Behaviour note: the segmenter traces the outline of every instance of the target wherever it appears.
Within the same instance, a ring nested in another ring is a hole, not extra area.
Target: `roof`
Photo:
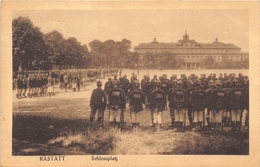
[[[241,49],[233,44],[220,42],[219,42],[217,38],[216,38],[214,42],[210,43],[199,43],[194,40],[189,39],[189,37],[186,32],[185,35],[184,34],[183,39],[180,40],[179,39],[177,43],[160,43],[156,41],[156,38],[154,38],[154,41],[150,43],[142,43],[135,47],[133,48],[136,49],[165,49],[182,48],[206,48],[204,49],[211,48],[217,48],[234,49]],[[186,43],[190,43],[186,45]]]
[[[137,46],[133,48],[138,49],[163,49],[180,48],[195,48],[193,47],[184,47],[178,43],[142,43]],[[196,45],[195,49],[196,48],[217,48],[234,49],[241,49],[233,44],[223,43],[197,43],[200,45]]]

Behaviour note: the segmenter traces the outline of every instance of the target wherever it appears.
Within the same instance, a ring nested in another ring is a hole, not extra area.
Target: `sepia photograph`
[[[168,154],[249,155],[249,79],[248,74],[249,66],[248,37],[248,10],[202,10],[196,11],[188,10],[176,11],[172,10],[160,11],[145,10],[127,11],[116,11],[14,11],[12,25],[13,77],[13,137],[12,151],[13,155],[98,154],[133,155]]]
[[[38,162],[57,161],[65,161],[71,156],[86,156],[88,162],[119,162],[123,155],[151,155],[156,156],[193,155],[250,156],[252,131],[252,112],[251,101],[252,89],[256,95],[259,90],[251,88],[259,74],[252,75],[255,65],[251,65],[253,61],[260,61],[252,51],[251,38],[252,34],[249,9],[243,8],[239,9],[225,8],[221,9],[205,8],[200,9],[190,8],[148,8],[124,9],[114,8],[73,9],[61,10],[56,8],[47,10],[26,8],[21,10],[10,10],[10,65],[7,69],[10,73],[10,101],[11,110],[7,112],[10,116],[10,149],[8,155],[18,158],[34,156],[38,158]]]

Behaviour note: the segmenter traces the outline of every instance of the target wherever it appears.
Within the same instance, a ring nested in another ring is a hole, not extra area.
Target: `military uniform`
[[[153,115],[153,122],[158,131],[160,131],[161,126],[162,122],[162,111],[165,110],[166,102],[166,96],[165,92],[161,89],[159,87],[159,82],[156,83],[158,84],[154,90],[153,89],[149,96],[149,100],[151,112]]]
[[[197,85],[197,87],[191,94],[191,106],[193,113],[193,128],[195,128],[196,130],[197,127],[201,129],[202,129],[202,124],[204,121],[204,112],[206,107],[207,101],[207,95],[205,91],[200,88],[200,85]]]
[[[222,122],[223,113],[226,108],[227,100],[227,96],[225,91],[220,88],[220,83],[217,88],[212,90],[210,93],[209,102],[209,106],[211,110],[212,108],[212,122],[214,125],[214,129],[216,130],[220,130],[220,129]]]
[[[106,103],[107,104],[105,91],[101,88],[101,84],[100,86],[98,82],[98,88],[94,89],[92,92],[90,100],[91,111],[90,116],[90,123],[92,123],[94,119],[96,112],[97,110],[98,112],[98,121],[100,124],[102,120],[103,123],[103,117],[104,111],[106,107]]]
[[[124,124],[123,119],[124,119],[123,114],[124,111],[126,107],[126,97],[124,92],[120,87],[119,89],[118,84],[115,84],[114,86],[109,93],[108,97],[110,112],[110,125],[114,127],[122,128],[122,125],[120,124]]]
[[[169,101],[170,101],[169,105],[170,109],[174,111],[174,122],[175,130],[181,131],[185,129],[182,128],[185,126],[186,116],[186,112],[188,108],[189,103],[189,99],[187,94],[185,90],[180,87],[181,83],[179,83],[179,86],[174,90],[171,93]]]
[[[143,109],[143,104],[145,104],[145,96],[142,90],[137,87],[138,88],[134,88],[129,94],[128,97],[129,101],[129,105],[131,113],[132,125],[134,127],[134,131],[138,131],[138,128],[140,124],[140,113]]]
[[[244,105],[245,95],[244,90],[241,88],[237,87],[230,90],[228,94],[228,108],[230,109],[231,113],[231,126],[232,130],[238,130],[240,131],[242,115],[242,113],[245,107]]]

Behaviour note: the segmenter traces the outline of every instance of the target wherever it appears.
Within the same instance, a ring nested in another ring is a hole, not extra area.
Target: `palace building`
[[[185,63],[185,68],[189,69],[192,68],[199,69],[201,60],[209,56],[213,57],[217,63],[221,63],[225,60],[227,59],[231,59],[235,61],[241,61],[244,59],[249,57],[249,53],[241,52],[241,48],[231,43],[227,43],[219,42],[217,38],[216,38],[214,42],[210,43],[200,43],[194,40],[190,39],[189,40],[189,36],[186,31],[184,36],[183,34],[183,39],[177,41],[179,42],[175,43],[160,43],[156,41],[156,37],[151,43],[142,43],[135,47],[134,46],[134,51],[138,53],[142,57],[144,54],[149,52],[153,54],[158,53],[164,52],[165,51],[173,53],[177,57],[175,58],[180,58],[184,59]]]

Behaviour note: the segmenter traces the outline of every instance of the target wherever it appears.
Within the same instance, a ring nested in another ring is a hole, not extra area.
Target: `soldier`
[[[93,121],[97,110],[98,112],[98,120],[97,120],[99,124],[103,126],[104,118],[104,111],[106,107],[107,102],[106,99],[105,91],[100,87],[102,87],[102,83],[103,82],[99,81],[97,83],[97,88],[93,90],[91,95],[90,102],[91,109],[90,118],[90,123],[91,125]]]
[[[31,98],[32,88],[32,77],[30,73],[28,76],[28,79],[27,84],[28,92],[27,96]]]
[[[75,73],[75,71],[71,76],[72,88],[74,93],[76,91],[77,81],[77,77]]]
[[[239,79],[238,81],[235,81],[236,87],[230,90],[228,94],[228,108],[230,109],[231,113],[231,130],[234,131],[240,131],[241,129],[241,121],[242,113],[245,107],[244,106],[245,94],[243,88],[243,79]]]
[[[156,131],[160,131],[161,127],[162,119],[162,111],[165,110],[166,102],[166,96],[165,92],[161,89],[160,88],[160,82],[158,81],[154,81],[154,84],[156,88],[150,93],[149,98],[151,112],[153,116],[153,121],[155,128],[156,126]]]
[[[248,130],[249,124],[249,83],[248,76],[246,76],[244,77],[245,81],[244,85],[245,85],[243,90],[244,90],[245,95],[244,100],[244,106],[245,108],[242,114],[241,127],[242,125],[243,130]]]
[[[76,84],[78,91],[80,91],[81,81],[82,79],[80,71],[77,75],[76,82],[77,80],[77,86]]]
[[[146,79],[143,83],[142,90],[145,95],[145,108],[147,109],[149,107],[149,103],[148,98],[149,94],[153,88],[152,83],[150,81],[150,77],[146,77]]]
[[[129,93],[128,97],[129,101],[129,105],[131,114],[132,124],[134,130],[133,131],[137,132],[140,124],[140,113],[143,109],[143,105],[141,104],[145,104],[145,96],[142,90],[140,89],[139,88],[139,83],[136,79],[133,90]]]
[[[218,79],[215,84],[216,85],[216,89],[214,89],[210,92],[209,103],[209,110],[213,109],[212,110],[212,122],[214,126],[214,130],[219,130],[221,129],[223,113],[225,109],[226,111],[226,101],[227,96],[225,91],[221,89],[221,83]]]
[[[50,98],[51,94],[51,93],[53,89],[52,86],[53,88],[53,79],[49,74],[48,78],[47,91]]]
[[[152,83],[155,82],[159,82],[158,78],[157,80],[157,75],[154,75],[154,77],[151,81]]]
[[[17,77],[17,93],[16,97],[19,99],[23,97],[21,97],[22,90],[22,86],[23,82],[22,83],[22,78],[21,74],[18,74]]]
[[[227,109],[224,111],[223,116],[223,126],[227,127],[227,125],[228,127],[230,123],[231,111],[230,113],[230,109],[228,106]],[[231,82],[232,81],[228,80],[223,84],[224,86],[223,90],[226,92],[227,96],[228,95],[230,90],[231,90],[232,86],[231,88]]]
[[[168,79],[166,74],[165,73],[162,77],[161,84],[161,88],[166,94],[168,92],[169,86],[169,79]]]
[[[27,96],[26,96],[28,81],[28,79],[26,75],[24,75],[23,82],[23,95],[26,99]]]
[[[200,82],[196,82],[196,86],[195,90],[191,93],[191,98],[190,96],[191,102],[191,109],[193,112],[193,126],[192,130],[196,130],[197,129],[202,130],[203,121],[204,115],[204,111],[206,107],[207,101],[207,95],[205,91],[201,89],[201,85],[202,86]]]
[[[109,103],[109,107],[110,115],[109,113],[110,121],[110,126],[114,127],[115,128],[117,127],[122,129],[124,122],[124,118],[123,113],[126,107],[126,98],[124,91],[120,88],[117,86],[120,84],[118,80],[113,86],[114,86],[110,92],[109,91],[108,99]]]
[[[188,79],[186,83],[187,83],[186,92],[190,100],[191,94],[195,89],[195,85],[197,85],[191,80],[193,79]],[[189,122],[186,122],[186,125],[191,125],[193,121],[192,116],[192,110],[190,104],[188,107],[188,118]],[[192,77],[195,78],[195,74],[193,74]],[[197,80],[195,80],[195,82],[200,82]]]
[[[108,96],[113,88],[113,83],[111,78],[108,78],[108,80],[105,84],[105,85],[104,89],[106,93],[106,98],[108,103],[109,100],[108,98],[110,98]]]
[[[127,78],[127,75],[124,75],[123,77],[119,79],[122,86],[122,88],[124,91],[126,95],[127,95],[129,87],[130,82],[129,81]]]
[[[208,82],[208,87],[210,88],[206,89],[207,99],[207,107],[205,111],[205,115],[206,119],[205,126],[209,128],[210,129],[212,127],[211,122],[212,113],[211,108],[209,105],[209,100],[211,91],[212,91],[216,88],[215,83],[212,79]]]
[[[177,80],[176,79],[172,81],[172,87],[168,90],[167,95],[168,98],[166,99],[169,101],[170,113],[171,121],[171,125],[170,125],[173,129],[174,127],[174,110],[171,98],[171,94],[173,90],[174,91],[177,87]]]
[[[174,130],[181,131],[185,130],[184,129],[185,123],[184,125],[186,118],[185,119],[186,114],[186,110],[188,109],[189,102],[189,99],[187,94],[185,90],[183,89],[182,88],[183,84],[182,81],[178,81],[176,89],[172,91],[171,95],[170,96],[170,103],[169,107],[173,109],[174,113],[174,122],[175,126]]]
[[[67,92],[67,88],[69,83],[69,79],[67,74],[66,72],[63,76],[64,85],[65,89],[65,92]]]

